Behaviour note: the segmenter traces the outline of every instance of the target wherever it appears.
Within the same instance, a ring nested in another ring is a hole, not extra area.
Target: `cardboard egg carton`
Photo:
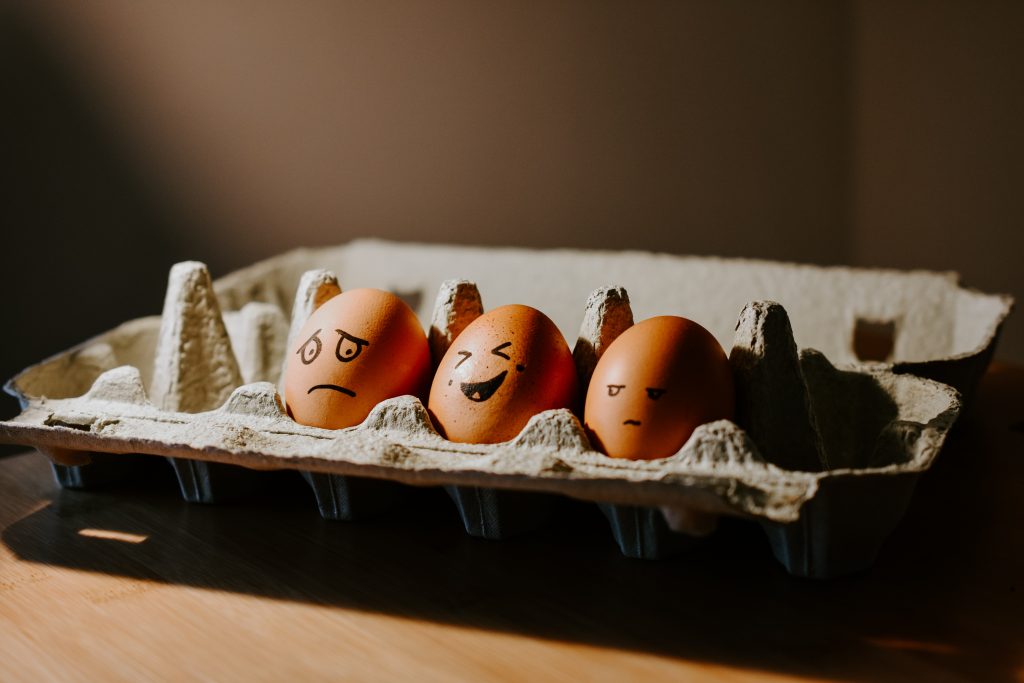
[[[170,459],[186,499],[208,503],[244,491],[267,470],[298,470],[310,484],[325,518],[353,519],[378,513],[402,495],[403,485],[442,486],[451,495],[470,534],[498,539],[543,525],[555,494],[599,503],[624,554],[649,558],[673,554],[712,530],[719,514],[750,518],[762,523],[777,558],[796,576],[828,577],[868,568],[908,504],[917,476],[931,465],[960,409],[960,394],[968,396],[987,364],[1012,301],[960,288],[951,274],[862,270],[649,254],[465,248],[361,241],[338,247],[289,252],[212,282],[203,264],[188,261],[172,268],[162,315],[132,321],[20,372],[5,388],[23,404],[20,416],[0,424],[0,440],[35,446],[54,461],[57,478],[66,486],[83,487],[131,472],[150,455]],[[437,434],[421,401],[408,395],[381,402],[359,426],[333,431],[299,425],[286,416],[278,391],[285,355],[310,312],[341,290],[336,273],[352,286],[373,286],[399,293],[425,322],[435,365],[459,332],[487,307],[519,302],[545,310],[575,344],[574,357],[583,387],[604,349],[636,319],[658,314],[681,314],[705,325],[730,352],[737,390],[737,419],[701,425],[677,454],[658,461],[625,461],[593,451],[575,414],[565,409],[537,414],[513,441],[491,445],[450,443]],[[855,364],[851,341],[861,323],[892,331],[891,360]]]

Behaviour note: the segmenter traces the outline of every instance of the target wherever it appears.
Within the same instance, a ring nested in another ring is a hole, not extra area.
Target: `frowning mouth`
[[[507,371],[503,371],[491,379],[485,381],[472,383],[468,382],[460,384],[461,392],[470,400],[476,402],[482,402],[488,400],[496,391],[500,387],[507,375]]]
[[[637,420],[629,419],[628,419],[623,422],[624,425],[640,426],[641,422]]]
[[[351,397],[356,397],[356,392],[342,386],[331,384],[320,384],[312,387],[307,391],[307,395],[318,389],[324,389],[336,391],[347,395]]]

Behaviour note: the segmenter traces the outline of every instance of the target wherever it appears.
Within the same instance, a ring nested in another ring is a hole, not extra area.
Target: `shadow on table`
[[[318,517],[310,493],[295,477],[285,480],[274,497],[225,506],[188,505],[174,495],[171,478],[149,487],[93,492],[55,491],[52,503],[10,525],[3,534],[4,543],[24,560],[108,574],[369,611],[753,669],[841,679],[908,677],[906,657],[927,668],[960,672],[975,681],[981,671],[1009,681],[1021,663],[1019,653],[1000,651],[1000,643],[1022,642],[1019,587],[1012,585],[1013,567],[1021,568],[1019,550],[995,581],[977,529],[993,511],[964,492],[986,487],[986,469],[970,466],[954,442],[954,451],[923,481],[910,515],[885,548],[878,566],[868,575],[823,583],[792,579],[774,562],[760,529],[748,523],[727,519],[717,533],[683,557],[656,563],[622,558],[595,506],[564,500],[558,518],[544,531],[510,541],[490,542],[466,537],[449,501],[439,489],[410,489],[405,505],[378,520],[354,523],[324,521]],[[49,476],[41,457],[30,464],[33,478]],[[976,438],[968,428],[953,439],[962,442]],[[971,525],[962,523],[964,509],[971,509]],[[88,529],[116,531],[100,538]],[[951,497],[949,486],[962,484]]]

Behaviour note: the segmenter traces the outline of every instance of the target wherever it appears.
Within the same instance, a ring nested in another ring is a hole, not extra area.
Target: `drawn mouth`
[[[628,419],[623,422],[624,425],[629,425],[638,426],[642,425],[640,421],[631,419]]]
[[[356,392],[342,386],[330,384],[320,384],[312,387],[307,391],[307,395],[318,389],[326,389],[336,391],[347,395],[351,397],[356,397]]]
[[[476,402],[482,402],[488,400],[502,384],[507,375],[507,371],[503,371],[489,380],[472,383],[460,383],[461,392],[470,400]]]

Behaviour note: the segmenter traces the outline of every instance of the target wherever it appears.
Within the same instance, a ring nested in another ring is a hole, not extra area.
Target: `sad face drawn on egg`
[[[457,337],[439,364],[429,395],[428,409],[440,433],[450,440],[471,443],[496,443],[513,439],[533,415],[550,409],[571,407],[576,388],[576,377],[571,352],[555,324],[541,312],[528,306],[509,305],[497,308],[477,318]]]
[[[595,367],[585,402],[584,427],[594,446],[611,457],[635,459],[651,459],[667,457],[677,452],[699,425],[716,420],[732,418],[734,398],[731,371],[724,351],[710,332],[692,320],[674,316],[658,316],[638,323],[624,332],[607,348]]]
[[[488,400],[501,386],[508,375],[508,369],[501,371],[490,379],[477,382],[460,382],[460,388],[464,396],[468,399],[475,402],[482,402]],[[491,354],[511,361],[511,357],[504,351],[513,345],[511,341],[506,341],[491,349]],[[460,350],[456,353],[462,357],[452,369],[457,369],[472,357],[472,352],[467,350]],[[517,372],[522,372],[526,369],[524,365],[518,363],[514,366]],[[452,384],[453,380],[449,378],[448,385]]]
[[[353,426],[363,421],[375,405],[386,399],[406,394],[421,395],[429,376],[429,349],[424,332],[414,312],[394,294],[374,289],[355,289],[335,296],[315,311],[297,336],[298,341],[290,351],[285,374],[285,397],[289,414],[299,423],[330,429]]]
[[[339,337],[335,351],[335,356],[339,362],[348,363],[357,359],[362,352],[363,348],[369,345],[369,341],[359,338],[340,329],[335,330]],[[296,352],[304,365],[310,365],[318,358],[323,348],[323,344],[320,338],[323,329],[317,329],[313,334]],[[356,392],[349,388],[335,384],[317,384],[307,389],[307,395],[316,390],[332,390],[356,398]]]

